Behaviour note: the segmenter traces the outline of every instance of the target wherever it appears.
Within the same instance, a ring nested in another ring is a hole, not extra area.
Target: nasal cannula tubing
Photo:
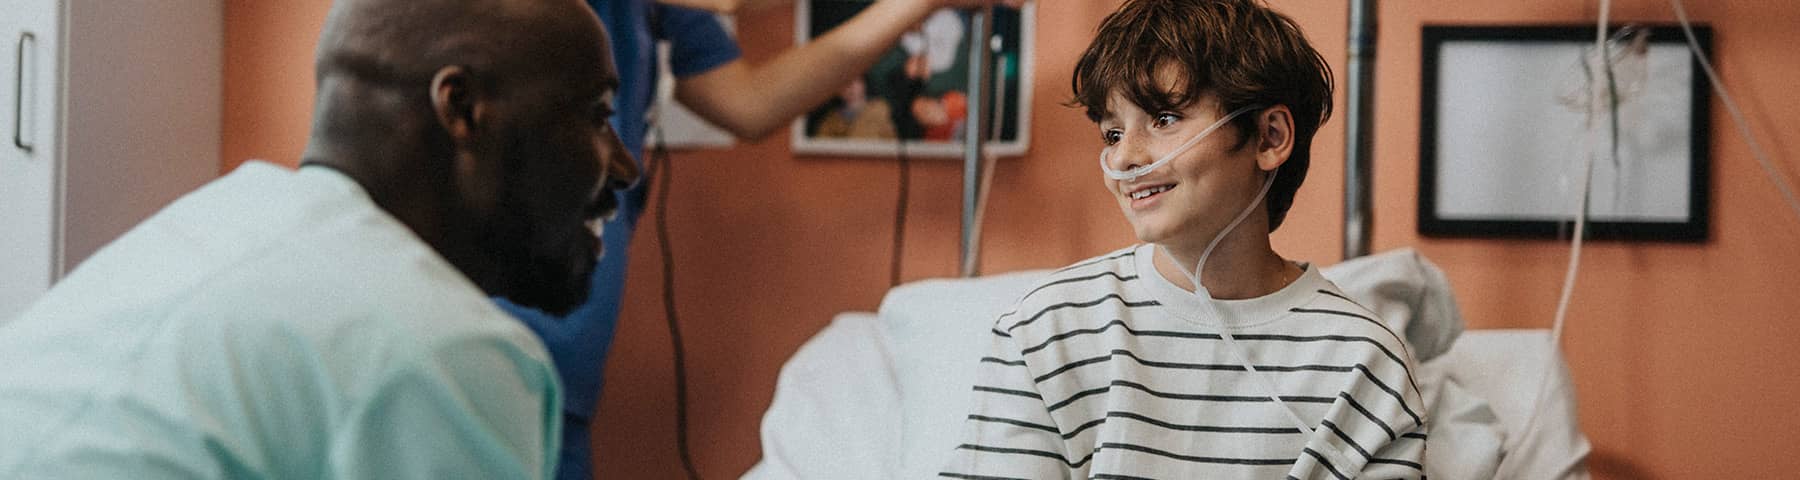
[[[1217,319],[1223,319],[1225,312],[1219,309],[1201,280],[1205,262],[1224,237],[1249,216],[1263,200],[1273,184],[1279,171],[1279,167],[1267,172],[1267,178],[1254,198],[1233,220],[1212,239],[1202,253],[1195,267],[1190,271],[1178,261],[1174,262],[1194,284],[1194,293]],[[1167,164],[1196,145],[1210,134],[1236,117],[1264,107],[1260,105],[1250,105],[1231,112],[1208,126],[1186,142],[1150,164],[1123,171],[1111,168],[1107,161],[1112,151],[1111,147],[1104,149],[1100,156],[1101,168],[1108,178],[1120,181],[1129,181],[1143,176]],[[1313,432],[1311,425],[1303,420],[1294,409],[1280,398],[1278,384],[1255,368],[1249,357],[1232,334],[1221,329],[1220,336],[1240,365],[1253,375],[1261,379],[1268,397],[1281,408],[1301,433]],[[1174,256],[1163,246],[1162,251],[1173,260]]]
[[[1201,280],[1206,260],[1226,235],[1233,230],[1260,205],[1273,184],[1279,171],[1279,167],[1267,173],[1268,177],[1255,197],[1240,214],[1214,237],[1203,251],[1194,269],[1190,271],[1178,261],[1174,262],[1193,283],[1195,294],[1217,319],[1223,320],[1225,312],[1218,308],[1209,292]],[[1235,337],[1221,328],[1220,335],[1227,347],[1243,368],[1261,380],[1268,396],[1289,418],[1302,434],[1313,431],[1311,424],[1302,419],[1294,409],[1281,399],[1278,387],[1269,376],[1255,368],[1248,355],[1237,343]],[[1251,108],[1247,107],[1227,116],[1195,138],[1204,136],[1217,126]],[[1163,246],[1162,251],[1172,260],[1176,258]],[[1221,325],[1229,324],[1221,320]],[[1152,163],[1151,170],[1157,165]]]
[[[1188,141],[1149,165],[1141,166],[1122,171],[1111,168],[1108,164],[1108,159],[1113,148],[1109,147],[1102,151],[1100,157],[1101,168],[1108,178],[1115,180],[1129,181],[1143,176],[1165,165],[1181,154],[1193,147],[1215,130],[1237,116],[1263,107],[1259,105],[1250,105],[1229,113],[1204,129]]]

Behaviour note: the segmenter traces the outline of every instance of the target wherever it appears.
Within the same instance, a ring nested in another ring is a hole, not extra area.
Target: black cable
[[[651,175],[655,182],[656,197],[655,228],[661,257],[663,278],[662,290],[664,310],[672,347],[674,380],[676,391],[676,424],[677,446],[680,460],[689,480],[700,480],[698,473],[692,459],[688,436],[687,400],[688,396],[686,376],[684,344],[677,318],[674,293],[675,284],[672,249],[670,244],[667,225],[668,197],[672,172],[668,152],[660,128],[655,130],[655,142],[651,157],[652,162]]]
[[[909,197],[910,169],[910,161],[905,149],[905,139],[903,138],[897,143],[898,171],[899,177],[892,250],[890,277],[890,286],[898,286],[901,281],[902,262],[904,249],[905,223]]]

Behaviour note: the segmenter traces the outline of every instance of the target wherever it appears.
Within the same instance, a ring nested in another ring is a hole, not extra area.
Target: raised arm
[[[784,51],[772,60],[754,65],[740,58],[713,70],[678,80],[676,94],[678,100],[701,116],[741,138],[753,140],[765,137],[798,116],[836,95],[847,84],[865,71],[908,30],[939,8],[961,8],[993,4],[1020,5],[1024,0],[880,0],[831,31],[802,46]]]

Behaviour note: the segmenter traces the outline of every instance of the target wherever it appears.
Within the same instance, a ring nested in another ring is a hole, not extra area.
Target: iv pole
[[[988,97],[992,81],[991,62],[989,45],[993,15],[993,6],[971,11],[968,20],[968,45],[967,110],[964,123],[964,160],[962,222],[959,263],[959,274],[963,277],[974,277],[977,273],[979,250],[979,239],[975,237],[978,204],[981,193],[982,166],[988,133],[986,126],[991,115]]]
[[[1376,14],[1376,0],[1351,0],[1349,8],[1348,50],[1346,88],[1346,147],[1345,170],[1343,259],[1347,260],[1369,254],[1372,219],[1372,174],[1374,66],[1377,27]]]

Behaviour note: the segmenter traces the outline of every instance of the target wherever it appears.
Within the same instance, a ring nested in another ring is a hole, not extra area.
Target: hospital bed
[[[992,321],[1049,271],[1035,270],[973,278],[924,280],[899,286],[888,293],[877,312],[845,312],[803,345],[781,370],[772,403],[763,418],[761,432],[763,459],[745,475],[745,479],[933,479],[958,440],[976,363]],[[1419,366],[1415,372],[1432,420],[1426,460],[1428,479],[1587,479],[1585,459],[1591,448],[1576,423],[1573,391],[1565,364],[1548,343],[1546,330],[1464,330],[1457,304],[1441,271],[1410,248],[1354,259],[1322,269],[1324,274],[1404,336]],[[1546,400],[1534,406],[1541,385],[1548,385]]]

